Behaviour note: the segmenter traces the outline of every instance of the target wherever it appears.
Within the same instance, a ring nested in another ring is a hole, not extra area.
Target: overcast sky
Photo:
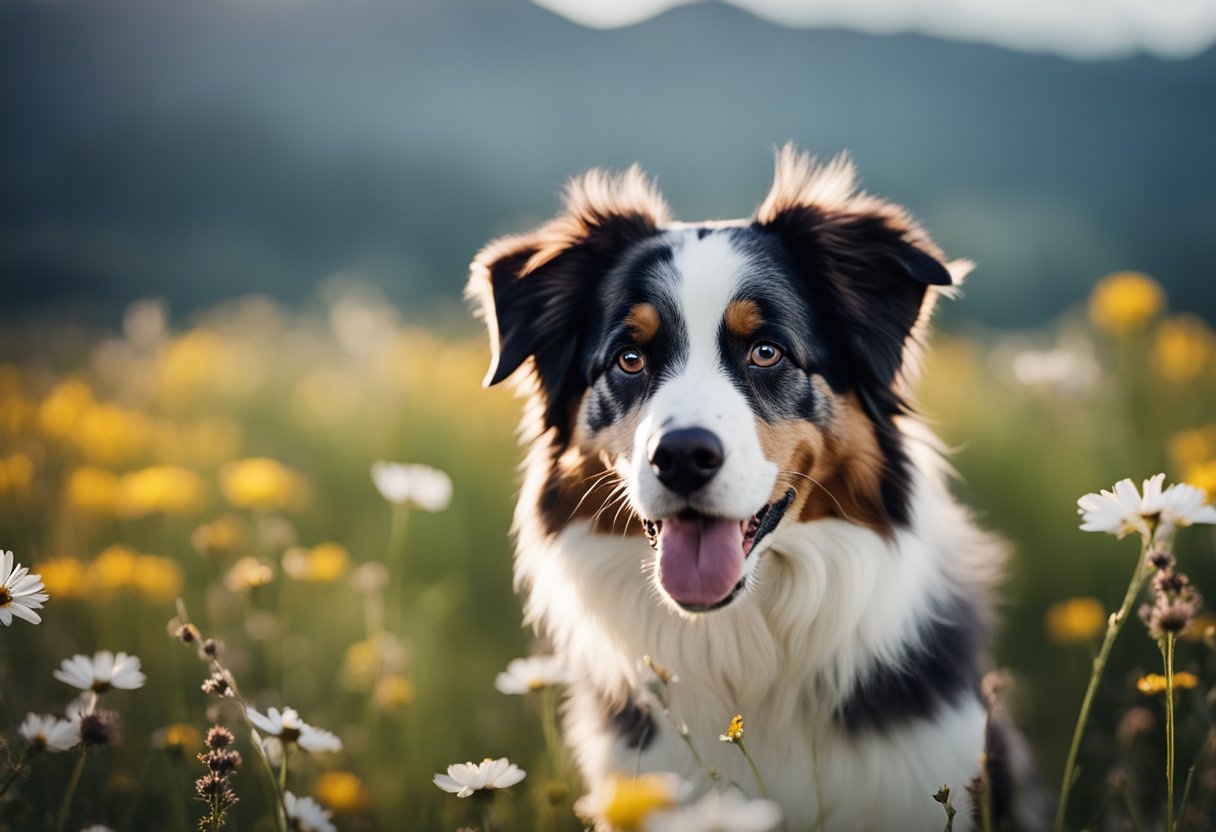
[[[990,43],[1024,51],[1049,52],[1085,59],[1120,57],[1143,51],[1167,57],[1189,58],[1216,42],[1216,0],[726,0],[780,24],[795,26],[836,26],[878,33],[912,32],[958,40]],[[588,26],[609,28],[636,23],[672,7],[698,0],[533,0],[539,4]]]

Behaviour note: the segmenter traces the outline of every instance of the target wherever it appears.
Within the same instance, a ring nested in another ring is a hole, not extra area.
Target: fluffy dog
[[[998,817],[1009,813],[1012,735],[992,720],[979,691],[980,665],[1003,550],[952,497],[936,442],[907,404],[917,350],[937,297],[959,282],[971,264],[949,262],[904,209],[856,190],[853,166],[843,158],[821,167],[789,146],[778,154],[772,189],[750,220],[675,223],[658,191],[636,167],[616,176],[593,170],[567,187],[564,211],[537,230],[493,241],[473,260],[468,290],[488,326],[493,357],[486,385],[516,377],[528,404],[523,426],[527,455],[515,519],[517,588],[525,595],[526,618],[572,671],[563,720],[567,741],[593,792],[611,774],[669,770],[705,788],[710,784],[677,731],[646,694],[645,655],[676,673],[669,708],[725,781],[754,782],[739,751],[716,740],[736,712],[746,718],[747,744],[790,829],[940,829],[945,817],[931,795],[948,783],[960,804],[986,750],[992,802]]]

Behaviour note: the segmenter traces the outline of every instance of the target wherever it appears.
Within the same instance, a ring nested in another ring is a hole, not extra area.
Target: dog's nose
[[[666,487],[680,495],[688,496],[709,482],[722,466],[724,453],[722,442],[713,432],[703,428],[683,428],[657,435],[650,441],[649,458],[651,467],[657,477]]]

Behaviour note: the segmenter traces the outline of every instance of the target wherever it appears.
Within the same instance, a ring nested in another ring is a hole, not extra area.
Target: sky
[[[1082,60],[1122,57],[1142,52],[1170,58],[1188,58],[1200,53],[1216,42],[1216,0],[944,0],[725,0],[771,21],[790,26],[832,26],[874,33],[917,33],[955,40],[988,43],[1022,51],[1051,53]],[[669,8],[699,0],[533,0],[540,5],[582,24],[603,29],[624,26],[643,21]]]

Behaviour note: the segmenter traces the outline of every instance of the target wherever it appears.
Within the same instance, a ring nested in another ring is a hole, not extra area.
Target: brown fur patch
[[[545,531],[554,535],[576,520],[591,520],[595,532],[634,535],[642,534],[643,530],[640,522],[629,506],[619,486],[621,478],[597,456],[589,456],[576,449],[572,448],[552,462],[549,474],[540,494],[538,508]]]
[[[728,329],[731,333],[741,338],[748,338],[757,331],[763,323],[763,318],[758,307],[752,300],[734,300],[728,305],[725,315],[725,322]]]
[[[651,303],[640,303],[632,307],[625,320],[626,326],[630,329],[635,340],[639,344],[644,344],[653,339],[659,330],[660,322],[658,311]]]
[[[853,396],[849,395],[837,400],[830,426],[826,431],[799,419],[774,424],[758,423],[761,445],[767,457],[775,463],[783,473],[778,477],[777,496],[791,486],[798,494],[786,515],[803,522],[832,517],[867,526],[883,534],[891,533],[891,524],[882,502],[881,483],[885,461],[872,426]]]

